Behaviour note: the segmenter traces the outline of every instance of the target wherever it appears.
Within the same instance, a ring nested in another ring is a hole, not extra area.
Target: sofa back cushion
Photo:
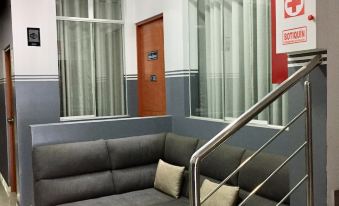
[[[182,136],[171,133],[167,133],[165,144],[164,161],[177,166],[184,166],[188,170],[189,166],[190,159],[193,154],[194,153],[198,143],[198,139],[195,138]]]
[[[33,165],[35,194],[35,206],[50,206],[92,198],[96,198],[114,194],[111,169],[107,147],[104,140],[97,141],[73,143],[45,146],[35,147],[33,150]]]
[[[208,177],[221,181],[225,179],[229,175],[238,167],[241,161],[242,156],[246,149],[230,146],[225,143],[219,147],[208,156],[202,160],[201,167],[201,174]],[[228,184],[236,186],[238,185],[238,174],[236,174],[226,183]],[[197,149],[203,146],[208,141],[204,140],[200,140]]]
[[[181,194],[183,197],[187,197],[188,199],[189,195],[189,187],[190,183],[189,172],[188,170],[185,170],[183,176],[183,180],[181,190]]]
[[[249,192],[250,192],[262,182],[278,167],[286,160],[286,158],[278,155],[265,153],[261,153],[251,161],[240,171],[239,176],[239,184],[240,188]],[[287,166],[285,166],[264,185],[256,194],[274,201],[279,202],[289,191],[289,170]],[[249,156],[254,153],[250,151],[246,151],[241,161],[245,161]],[[285,202],[289,203],[289,199]]]
[[[110,170],[111,168],[106,144],[104,140],[98,140],[100,141],[83,142],[62,144],[45,146],[35,147],[33,150],[33,168],[35,181],[42,179],[49,179],[65,177],[78,175],[97,172]]]
[[[118,139],[112,139],[107,141],[107,144],[112,167],[113,170],[122,169],[157,163],[163,156],[164,148],[165,134],[153,134],[155,135],[150,135],[131,137],[124,138]]]
[[[97,198],[114,194],[114,190],[112,182],[112,175],[110,171],[103,171],[105,172],[100,172],[89,174],[53,179],[42,179],[35,183],[35,206],[53,206],[61,204],[74,202],[88,199]]]
[[[146,189],[151,188],[153,187],[154,183],[157,165],[158,164],[149,164],[151,165],[146,165],[129,168],[124,169],[114,170],[112,171],[114,187],[115,194],[119,194],[133,191]]]

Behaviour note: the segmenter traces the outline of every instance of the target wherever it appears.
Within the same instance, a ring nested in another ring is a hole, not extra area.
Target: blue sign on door
[[[147,55],[148,61],[153,61],[158,59],[158,51],[151,51],[150,53],[149,51]]]

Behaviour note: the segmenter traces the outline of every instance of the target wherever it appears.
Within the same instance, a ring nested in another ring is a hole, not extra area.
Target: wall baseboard
[[[0,172],[0,179],[1,183],[5,190],[8,197],[10,197],[11,193],[11,187],[9,187],[4,178],[2,174]]]

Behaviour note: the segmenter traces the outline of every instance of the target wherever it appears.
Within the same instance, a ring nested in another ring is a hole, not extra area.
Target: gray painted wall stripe
[[[196,74],[200,72],[197,70],[175,70],[173,71],[166,71],[165,74],[166,77],[178,77],[189,76],[191,74]],[[126,80],[134,80],[138,78],[138,75],[136,74],[129,74],[124,76],[128,79]]]
[[[39,81],[44,82],[58,82],[59,80],[58,76],[57,78],[50,76],[51,77],[41,76],[27,76],[23,77],[13,76],[12,79],[15,82],[35,82]],[[6,79],[5,78],[1,78],[0,80],[0,84],[4,84],[6,83]]]
[[[62,123],[39,125],[31,125],[32,142],[32,146],[46,145],[51,144],[56,144],[68,142],[89,141],[100,139],[107,139],[127,137],[132,136],[136,136],[159,133],[171,132],[172,128],[172,116],[164,116],[162,117],[134,118],[130,118],[113,120],[87,121],[82,122]]]

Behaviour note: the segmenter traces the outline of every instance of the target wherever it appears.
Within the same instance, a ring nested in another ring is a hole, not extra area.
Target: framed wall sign
[[[41,46],[40,32],[40,28],[27,28],[27,34],[28,42],[28,46]]]

